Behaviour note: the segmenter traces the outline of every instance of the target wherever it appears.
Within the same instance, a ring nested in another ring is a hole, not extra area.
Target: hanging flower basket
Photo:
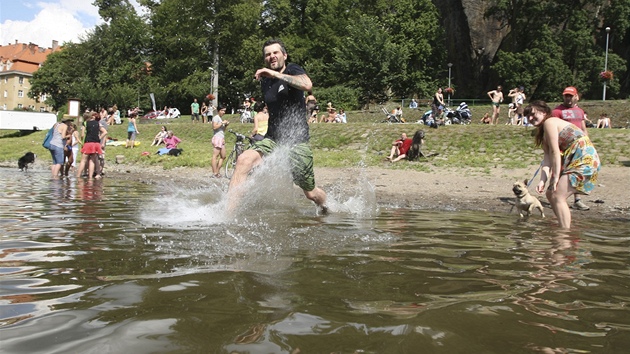
[[[452,87],[447,87],[444,91],[446,94],[453,95],[455,91]]]
[[[600,78],[603,80],[612,80],[614,76],[612,71],[606,70],[608,71],[602,71],[600,74]]]

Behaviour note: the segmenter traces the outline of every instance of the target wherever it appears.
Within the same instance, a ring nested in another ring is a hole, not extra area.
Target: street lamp
[[[210,93],[214,94],[213,93],[213,84],[215,72],[215,69],[213,67],[209,67],[210,73]]]
[[[609,35],[611,28],[609,27],[605,27],[606,33],[606,40],[605,59],[605,63],[604,72],[608,71],[607,70],[608,51],[609,39]],[[604,79],[603,90],[603,96],[602,100],[605,101],[606,99],[606,93],[607,79]]]
[[[214,107],[218,107],[218,91],[217,93],[218,85],[218,75],[217,71],[214,66],[213,68],[212,65],[209,69],[211,73],[210,81],[210,91],[214,97],[214,98],[211,102]]]
[[[448,106],[452,105],[451,104],[451,91],[452,93],[451,84],[451,69],[453,65],[452,63],[449,63],[447,64],[448,68],[448,86],[449,90],[448,95]]]

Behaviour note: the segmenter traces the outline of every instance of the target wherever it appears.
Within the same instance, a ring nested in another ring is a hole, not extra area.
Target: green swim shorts
[[[308,143],[301,143],[291,147],[289,151],[289,155],[291,166],[292,179],[294,183],[305,191],[311,191],[315,189],[315,182],[313,164],[313,154]],[[261,153],[265,156],[271,153],[277,147],[277,143],[269,138],[266,138],[260,141],[255,141],[251,148],[252,149]]]

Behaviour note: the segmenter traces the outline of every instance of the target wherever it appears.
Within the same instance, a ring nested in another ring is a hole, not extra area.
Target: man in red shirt
[[[577,126],[588,135],[586,130],[585,115],[583,110],[577,106],[577,102],[579,99],[577,88],[570,86],[563,91],[563,103],[554,108],[551,115],[554,117],[560,118]]]
[[[390,154],[386,159],[392,162],[396,162],[402,159],[406,158],[406,154],[410,148],[412,144],[412,139],[407,137],[406,133],[402,133],[401,138],[393,142]]]
[[[579,95],[577,89],[572,86],[564,88],[563,95],[563,103],[554,108],[552,112],[552,116],[562,119],[573,124],[579,128],[588,136],[588,133],[586,129],[586,125],[585,114],[583,110],[576,105],[579,99]],[[578,194],[574,194],[574,204],[572,208],[585,211],[590,209],[586,204],[582,202]]]

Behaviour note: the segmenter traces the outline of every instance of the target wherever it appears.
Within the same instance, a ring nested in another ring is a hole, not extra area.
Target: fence
[[[448,106],[456,107],[462,102],[466,102],[469,107],[474,107],[477,105],[490,105],[492,101],[488,98],[483,99],[475,98],[450,98],[450,106],[449,103],[448,97],[445,95],[444,99]],[[430,107],[430,106],[434,98],[427,98],[425,99],[417,99],[418,108],[423,108]],[[400,102],[401,108],[409,108],[410,103],[412,99],[392,99],[391,103],[396,102]]]

